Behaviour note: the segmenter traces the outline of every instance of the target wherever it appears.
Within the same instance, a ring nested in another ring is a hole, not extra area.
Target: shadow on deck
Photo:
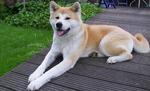
[[[106,64],[106,58],[81,58],[73,69],[70,70],[61,76],[54,79],[50,82],[43,86],[40,90],[41,91],[150,91],[150,53],[148,54],[140,54],[134,53],[134,57],[133,60],[125,62],[114,64]],[[129,8],[119,8],[115,9],[109,9],[105,10],[103,14],[98,14],[94,17],[87,21],[88,24],[108,24],[115,25],[119,26],[133,34],[138,33],[138,32],[143,33],[148,40],[150,40],[150,10],[146,9],[134,9],[136,10]],[[27,79],[28,77],[38,66],[41,63],[49,49],[49,48],[44,50],[40,53],[34,56],[28,61],[20,65],[7,74],[0,78],[0,91],[26,91],[26,88],[28,84]],[[60,62],[60,59],[57,59],[57,63]],[[53,65],[56,64],[55,62]]]

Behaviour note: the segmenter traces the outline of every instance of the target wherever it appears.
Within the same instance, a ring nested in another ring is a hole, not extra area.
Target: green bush
[[[44,2],[40,1],[31,1],[26,4],[26,8],[24,9],[23,10],[23,6],[22,4],[18,4],[15,6],[19,8],[16,9],[20,11],[16,14],[7,16],[4,20],[4,22],[8,23],[9,24],[18,26],[22,26],[29,27],[27,26],[38,28],[44,28],[48,29],[49,27],[48,18],[49,20],[49,3]]]
[[[89,19],[90,18],[98,13],[102,12],[101,11],[101,9],[93,4],[89,3],[83,3],[81,4],[82,12],[82,19],[85,20]]]
[[[15,8],[14,10],[17,11],[17,10],[20,12],[15,12],[14,13],[13,8],[10,13],[11,14],[7,14],[9,15],[5,17],[4,22],[5,22],[12,25],[19,26],[31,27],[40,28],[48,29],[50,28],[49,21],[49,2],[39,1],[31,1],[26,4],[26,8],[24,9],[23,10],[23,5],[21,4],[17,4],[16,3]],[[100,12],[100,8],[99,8],[96,6],[92,4],[86,3],[85,4],[81,4],[82,10],[83,17],[82,15],[83,20],[87,20],[89,18],[93,16],[97,13]],[[59,2],[60,5],[64,4],[61,2]]]

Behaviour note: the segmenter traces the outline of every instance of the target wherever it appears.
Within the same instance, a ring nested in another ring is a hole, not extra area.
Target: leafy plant
[[[102,10],[93,4],[89,3],[83,3],[81,4],[82,12],[82,17],[83,15],[82,19],[85,20],[89,19],[90,18],[98,13],[102,12],[100,11]]]
[[[49,3],[48,1],[44,1],[38,0],[40,1],[31,1],[27,3],[26,2],[26,7],[24,11],[23,6],[21,3],[17,3],[15,6],[15,10],[16,10],[20,11],[17,13],[16,11],[14,14],[13,10],[13,8],[11,12],[10,12],[11,14],[6,17],[5,16],[4,22],[5,22],[12,25],[19,26],[23,26],[28,27],[28,26],[37,28],[48,29],[50,28],[49,19],[50,14],[49,13]],[[99,8],[92,4],[88,3],[83,3],[81,4],[82,10],[83,20],[86,20],[91,17],[95,15],[95,14],[100,12],[101,11],[100,8]],[[58,2],[58,4],[63,5],[65,4],[62,2]],[[72,4],[66,4],[66,6],[70,5]]]
[[[16,14],[8,16],[4,19],[5,22],[12,25],[19,26],[24,26],[26,27],[31,26],[29,27],[43,28],[48,29],[49,27],[48,18],[49,20],[49,10],[48,6],[49,7],[48,3],[41,1],[31,1],[27,3],[26,6],[25,10],[23,10],[23,5],[21,4],[17,4],[19,12]]]

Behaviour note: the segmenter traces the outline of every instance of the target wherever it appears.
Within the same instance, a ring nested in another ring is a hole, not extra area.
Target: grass
[[[50,44],[52,36],[51,32],[49,31],[38,30],[33,28],[26,28],[16,27],[0,23],[0,76],[1,76],[5,73],[9,71],[16,66],[21,63],[33,56],[34,54],[39,52],[42,49],[48,47],[49,43]]]

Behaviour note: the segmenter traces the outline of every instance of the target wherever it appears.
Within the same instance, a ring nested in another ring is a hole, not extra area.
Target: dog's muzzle
[[[71,28],[69,28],[65,30],[61,29],[57,29],[57,34],[58,36],[62,36],[68,33],[70,29]]]

